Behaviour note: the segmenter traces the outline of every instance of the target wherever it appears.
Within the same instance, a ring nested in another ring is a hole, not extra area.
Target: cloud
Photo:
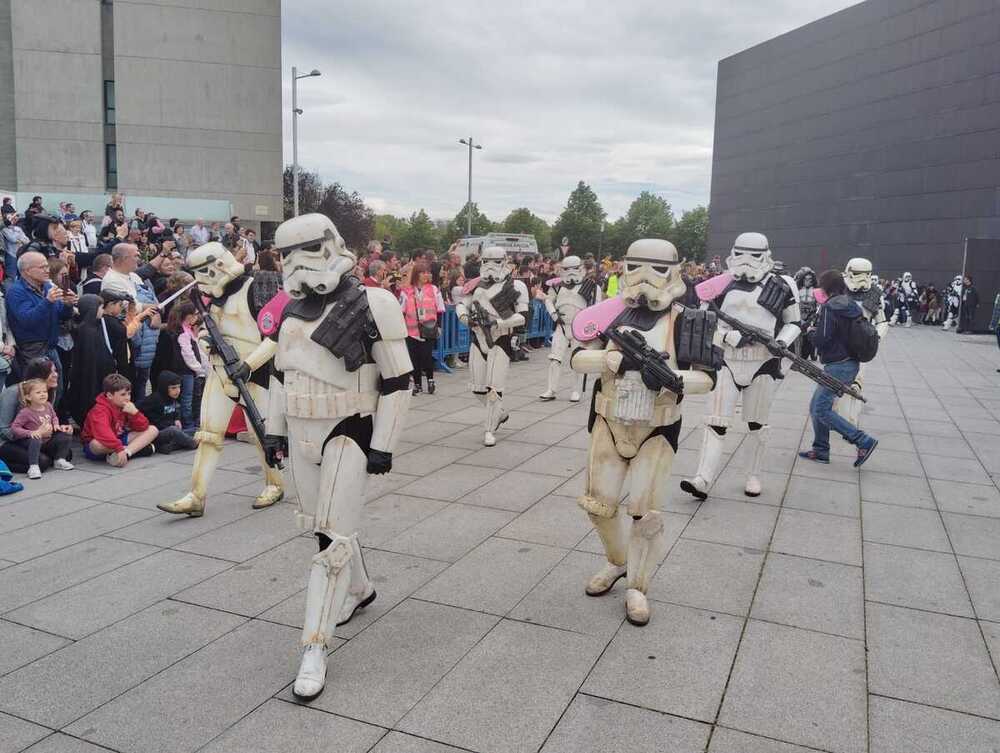
[[[485,148],[473,153],[473,198],[487,215],[496,220],[523,205],[550,220],[559,214],[578,179],[591,183],[611,219],[621,215],[640,190],[655,190],[669,200],[677,212],[709,201],[716,67],[720,59],[852,4],[852,0],[759,0],[754,3],[634,0],[622,4],[580,0],[493,3],[482,0],[419,2],[413,0],[300,0],[283,4],[284,64],[324,73],[299,83],[299,156],[302,166],[363,195],[376,210],[405,215],[424,207],[433,218],[452,218],[466,201],[468,152],[457,140],[470,134]],[[290,135],[290,81],[285,73],[286,133]]]

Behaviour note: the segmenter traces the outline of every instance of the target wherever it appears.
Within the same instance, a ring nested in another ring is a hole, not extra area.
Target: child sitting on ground
[[[104,459],[113,467],[124,467],[132,457],[144,457],[155,453],[153,442],[158,434],[157,428],[153,426],[131,401],[131,382],[120,374],[111,374],[103,379],[102,391],[87,414],[81,434],[84,454],[89,460],[98,461]]]
[[[139,403],[139,410],[159,432],[156,442],[157,451],[166,454],[176,450],[188,450],[197,448],[198,442],[183,431],[181,419],[181,404],[179,399],[181,392],[181,377],[172,371],[164,370],[158,376],[157,388]]]
[[[53,459],[53,466],[59,470],[71,470],[75,467],[68,461],[71,454],[70,446],[73,432],[72,426],[61,424],[49,399],[48,387],[46,381],[41,379],[28,379],[20,384],[20,400],[22,407],[9,428],[16,442],[27,449],[28,459],[28,469],[27,474],[29,479],[40,479],[42,474],[39,464],[39,457],[43,451]]]

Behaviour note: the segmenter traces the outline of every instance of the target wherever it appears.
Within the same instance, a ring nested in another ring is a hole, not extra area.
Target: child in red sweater
[[[98,395],[94,405],[87,414],[81,434],[84,454],[87,458],[96,461],[104,459],[113,467],[124,467],[132,457],[152,455],[155,451],[154,441],[158,434],[157,428],[150,425],[146,418],[131,401],[131,382],[125,377],[116,373],[105,377],[102,384],[102,394]]]
[[[39,457],[43,451],[53,459],[53,466],[60,470],[71,470],[75,467],[68,461],[71,454],[70,446],[73,430],[71,426],[60,424],[56,413],[49,400],[48,386],[44,379],[28,379],[20,384],[20,401],[23,406],[11,424],[10,430],[16,442],[27,449],[29,467],[27,473],[29,479],[40,479],[42,474],[39,464]]]

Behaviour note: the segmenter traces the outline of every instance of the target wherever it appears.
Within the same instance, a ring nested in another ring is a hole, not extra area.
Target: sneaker
[[[864,447],[859,447],[857,453],[857,458],[854,463],[854,467],[859,467],[867,461],[878,445],[878,440],[873,438],[872,437],[870,444]]]
[[[799,452],[798,454],[801,458],[825,464],[829,464],[829,457],[824,457],[819,455],[813,450]]]
[[[42,473],[38,464],[29,466],[27,471],[27,475],[29,479],[41,479]]]
[[[415,385],[412,389],[412,395],[417,395],[421,393],[422,389],[420,385]]]
[[[433,379],[429,379],[427,389],[428,394],[433,395],[436,389],[435,381]]]
[[[60,458],[53,461],[53,467],[58,470],[67,471],[72,470],[76,467],[72,463],[65,459]]]
[[[134,453],[130,455],[130,458],[141,458],[153,456],[156,452],[156,448],[155,444],[151,444]]]

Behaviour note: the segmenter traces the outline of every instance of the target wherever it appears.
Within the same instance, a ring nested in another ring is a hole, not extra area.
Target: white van
[[[537,243],[533,235],[528,234],[504,233],[489,233],[482,236],[463,238],[459,240],[455,250],[464,262],[471,253],[479,254],[484,247],[495,246],[505,248],[510,255],[517,253],[538,255]]]

